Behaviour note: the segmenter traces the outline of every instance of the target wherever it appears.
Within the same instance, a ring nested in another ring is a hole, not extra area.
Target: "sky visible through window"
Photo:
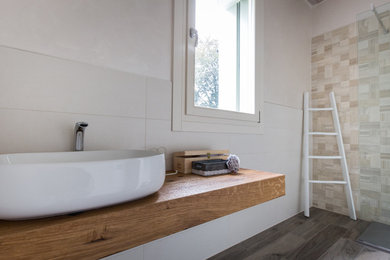
[[[236,24],[237,22],[235,1],[207,0],[196,0],[196,27],[199,37],[198,45],[195,52],[195,84],[194,101],[196,106],[212,108],[216,108],[234,111],[236,110],[236,44]]]

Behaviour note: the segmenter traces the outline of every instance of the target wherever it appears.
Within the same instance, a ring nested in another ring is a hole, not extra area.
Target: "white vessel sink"
[[[164,155],[155,152],[147,151],[126,150],[122,151],[92,151],[74,152],[10,154],[0,155],[0,219],[13,220],[36,218],[72,213],[138,199],[158,191],[163,185],[165,178],[165,162]]]

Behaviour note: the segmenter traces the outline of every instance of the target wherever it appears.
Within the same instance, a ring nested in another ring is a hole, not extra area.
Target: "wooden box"
[[[200,150],[196,151],[189,151],[177,152],[173,154],[173,170],[176,170],[181,173],[191,173],[192,171],[192,163],[193,161],[197,161],[210,159],[222,159],[226,160],[228,158],[229,154],[229,150]]]

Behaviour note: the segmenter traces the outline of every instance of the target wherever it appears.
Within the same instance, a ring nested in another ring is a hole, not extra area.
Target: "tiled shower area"
[[[385,33],[371,9],[357,16],[356,22],[329,32],[317,36],[312,39],[312,107],[329,107],[328,93],[334,90],[339,110],[341,125],[352,186],[358,217],[367,220],[390,224],[390,33]],[[313,206],[348,215],[348,210],[343,185],[315,184],[313,188]],[[322,180],[341,179],[341,166],[339,160],[313,160],[313,178]],[[313,137],[313,154],[325,154],[332,155],[337,154],[337,146],[335,137],[329,136]],[[313,114],[312,123],[313,131],[333,131],[331,112],[324,111]],[[390,3],[376,8],[386,28],[390,28]]]
[[[358,15],[357,21],[358,37],[359,92],[358,90],[359,102],[359,113],[360,131],[359,138],[360,160],[360,217],[362,218],[390,224],[390,33],[386,33],[380,26],[375,16],[370,12],[366,12]],[[378,8],[378,12],[386,28],[389,28],[390,22],[390,4]]]

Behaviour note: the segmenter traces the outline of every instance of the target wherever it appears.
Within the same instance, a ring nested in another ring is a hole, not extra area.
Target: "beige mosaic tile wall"
[[[330,107],[329,92],[334,91],[338,107],[347,160],[350,172],[353,194],[357,210],[359,210],[359,134],[358,85],[357,44],[357,32],[355,23],[312,38],[312,107]],[[348,215],[348,209],[343,185],[313,184],[313,205],[317,207]],[[313,179],[330,180],[342,180],[342,174],[340,160],[313,160]],[[334,136],[315,136],[313,139],[313,154],[322,155],[333,155],[338,154],[336,139]],[[312,127],[314,131],[334,131],[331,112],[326,111],[312,113]]]
[[[360,196],[361,200],[360,211],[361,218],[380,222],[390,224],[390,34],[384,34],[382,29],[378,28],[378,21],[372,16],[369,18],[358,21],[358,47],[359,75],[360,79],[359,88],[360,132]],[[388,29],[390,25],[390,12],[381,13],[382,20]]]
[[[356,208],[359,218],[390,224],[390,34],[383,34],[382,30],[378,28],[378,23],[374,16],[370,17],[313,38],[312,43],[312,107],[329,107],[329,92],[334,90],[339,111],[340,120]],[[348,215],[348,210],[343,185],[335,185],[313,184],[313,206]],[[341,166],[339,160],[313,160],[313,178],[326,180],[335,179],[342,179],[341,172]],[[337,154],[337,145],[335,137],[326,136],[324,137],[313,137],[313,154],[330,155]],[[312,116],[312,126],[314,131],[334,131],[331,112],[314,112]],[[386,26],[390,28],[390,11],[381,15]]]

